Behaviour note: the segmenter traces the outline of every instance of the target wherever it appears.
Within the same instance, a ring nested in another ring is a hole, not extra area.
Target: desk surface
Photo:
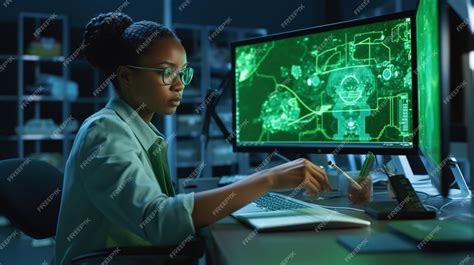
[[[208,247],[207,257],[209,264],[313,264],[381,264],[386,265],[395,264],[399,265],[410,264],[438,264],[469,265],[474,264],[474,252],[435,253],[431,252],[418,252],[378,253],[374,254],[356,253],[351,256],[351,252],[336,242],[336,237],[342,235],[367,235],[371,233],[387,231],[389,221],[381,221],[372,219],[364,213],[346,210],[340,212],[372,221],[371,227],[360,229],[346,229],[311,231],[259,233],[248,227],[243,225],[231,217],[227,217],[208,227],[206,243]],[[463,216],[459,213],[473,213],[474,209],[472,201],[463,203],[461,206],[446,207],[446,212],[440,217],[450,217]],[[217,179],[204,179],[194,183],[198,186],[186,191],[197,191],[216,187]],[[319,200],[317,204],[336,206],[350,206],[348,201],[344,198]]]

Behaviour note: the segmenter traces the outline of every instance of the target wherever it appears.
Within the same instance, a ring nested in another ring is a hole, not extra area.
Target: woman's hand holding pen
[[[329,191],[330,187],[324,170],[305,159],[297,159],[272,168],[259,171],[242,180],[226,186],[210,190],[195,193],[195,197],[194,206],[192,214],[193,222],[196,229],[212,223],[228,215],[261,196],[270,191],[277,191],[293,189],[305,189],[310,196],[316,196],[321,191]],[[223,201],[225,201],[225,207],[221,206]],[[221,209],[216,212],[211,209]]]

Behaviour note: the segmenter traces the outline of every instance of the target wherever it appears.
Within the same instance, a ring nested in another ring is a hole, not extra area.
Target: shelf
[[[56,135],[53,139],[50,134],[31,134],[29,135],[23,135],[22,139],[23,138],[25,140],[63,140],[65,137],[66,136],[62,134]],[[73,134],[68,134],[68,138],[70,139],[74,139],[75,137],[75,133]]]
[[[24,95],[22,98],[23,101],[42,101],[57,102],[61,102],[65,101],[65,98],[60,98],[52,96],[38,95]],[[68,102],[73,103],[101,103],[106,102],[110,99],[109,98],[101,97],[79,97],[73,100],[68,100]],[[16,102],[17,98],[16,96],[1,96],[0,97],[0,101],[3,100],[12,100],[12,97],[13,97]]]
[[[70,102],[75,103],[104,103],[109,101],[109,98],[99,97],[80,97],[75,100]]]
[[[64,62],[66,57],[62,56],[48,56],[32,55],[26,54],[22,56],[18,56],[17,54],[0,54],[0,59],[7,59],[12,58],[17,61],[20,57],[23,61],[29,61],[33,62],[37,61],[44,62]]]
[[[26,141],[46,141],[63,140],[65,135],[61,134],[56,136],[58,137],[51,138],[51,134],[26,134],[22,136],[22,139]],[[14,141],[18,140],[18,136],[16,135],[13,135],[9,136],[0,136],[0,140],[3,141]],[[75,133],[73,134],[69,134],[69,139],[74,139],[75,137]]]
[[[191,24],[173,23],[173,27],[174,29],[187,30],[194,30],[198,31],[205,30],[213,32],[214,31],[220,26],[218,25],[203,25]],[[226,32],[233,32],[252,33],[262,35],[268,34],[267,33],[266,29],[262,28],[246,28],[240,27],[226,26]]]
[[[29,55],[24,55],[23,60],[26,61],[36,61],[57,62],[64,62],[65,58],[62,56],[49,56]],[[15,59],[11,62],[17,62],[18,60],[18,54],[0,54],[0,60],[6,60],[10,58],[11,58]],[[86,60],[82,58],[75,58],[75,59],[68,62],[68,66],[71,63],[79,63],[88,64],[90,63]]]
[[[51,18],[52,14],[48,13],[44,13],[28,12],[22,12],[21,14],[20,12],[20,17],[25,18],[36,19],[34,18],[42,19],[46,19]],[[55,15],[54,20],[63,20],[67,19],[67,16],[63,15],[58,15],[54,13],[53,14]]]
[[[199,166],[200,165],[200,161],[190,161],[186,162],[180,161],[182,162],[177,162],[177,167],[180,168],[195,168]]]
[[[25,61],[32,61],[51,62],[64,62],[65,58],[64,56],[48,56],[30,55],[24,55],[20,57]]]
[[[22,101],[56,101],[61,102],[65,100],[64,98],[58,98],[53,96],[41,95],[25,95],[22,97]]]

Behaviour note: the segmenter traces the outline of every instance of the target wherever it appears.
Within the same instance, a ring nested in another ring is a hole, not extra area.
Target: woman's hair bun
[[[114,71],[113,68],[120,64],[120,55],[122,51],[122,35],[126,28],[133,24],[133,20],[128,16],[122,13],[116,12],[109,12],[111,13],[101,14],[91,19],[89,23],[86,26],[84,36],[84,56],[92,65],[101,69],[107,72]]]

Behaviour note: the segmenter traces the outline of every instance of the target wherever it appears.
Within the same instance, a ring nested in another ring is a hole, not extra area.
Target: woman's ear
[[[117,81],[121,89],[127,89],[133,88],[134,84],[134,80],[132,71],[129,67],[125,66],[119,66],[116,71],[117,73]]]

